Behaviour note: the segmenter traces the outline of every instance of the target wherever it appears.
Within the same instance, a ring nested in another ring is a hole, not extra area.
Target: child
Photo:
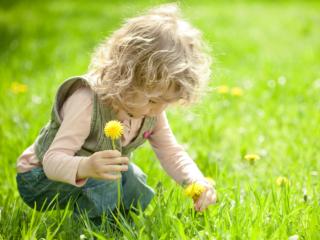
[[[180,17],[177,5],[169,4],[151,10],[144,15],[130,19],[97,48],[94,54],[87,75],[69,78],[61,84],[57,92],[50,120],[41,130],[35,142],[22,153],[17,162],[17,183],[20,195],[26,204],[39,210],[50,208],[54,199],[60,208],[64,208],[69,201],[73,203],[75,214],[84,211],[93,219],[116,210],[118,196],[117,179],[121,178],[120,192],[122,207],[127,211],[140,205],[144,211],[154,195],[153,189],[146,184],[146,176],[136,165],[129,161],[131,152],[148,139],[165,171],[179,184],[199,183],[204,186],[205,190],[194,204],[197,211],[202,211],[217,200],[213,186],[209,184],[194,162],[177,142],[169,126],[165,111],[167,106],[178,101],[188,103],[192,101],[202,85],[210,77],[210,58],[205,49],[200,32]],[[116,142],[117,150],[112,150],[111,140],[104,136],[104,125],[111,120],[118,120],[124,125],[124,135]]]

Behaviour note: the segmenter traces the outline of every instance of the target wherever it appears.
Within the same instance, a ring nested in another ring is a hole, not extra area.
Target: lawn
[[[207,91],[200,101],[191,107],[172,106],[167,112],[172,129],[177,138],[205,174],[216,180],[219,201],[202,214],[196,213],[192,207],[192,201],[183,194],[182,188],[166,175],[148,144],[138,149],[132,160],[148,174],[148,182],[156,191],[156,196],[144,213],[132,214],[133,224],[121,218],[117,229],[106,223],[98,228],[84,218],[77,222],[68,210],[63,210],[40,213],[28,208],[19,197],[15,180],[17,158],[27,146],[32,144],[40,129],[48,120],[56,88],[66,78],[86,72],[92,50],[102,39],[120,26],[124,18],[135,16],[148,7],[156,5],[162,1],[18,1],[1,0],[0,5],[0,161],[2,183],[0,187],[0,239],[209,239],[320,239],[320,97],[320,2],[313,1],[182,1],[181,6],[184,16],[195,26],[202,30],[204,37],[212,48],[211,53],[215,60],[212,68],[213,74]],[[256,154],[261,157],[252,164],[244,159],[247,154]],[[285,181],[279,184],[278,177],[284,177]]]

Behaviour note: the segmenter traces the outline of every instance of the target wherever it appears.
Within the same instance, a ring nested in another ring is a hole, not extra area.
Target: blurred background
[[[320,1],[197,1],[180,1],[183,16],[203,32],[203,37],[210,46],[214,63],[212,67],[213,75],[209,84],[210,90],[198,104],[188,108],[174,106],[168,110],[169,120],[178,140],[195,160],[204,174],[215,178],[222,202],[231,208],[223,208],[221,203],[212,214],[225,211],[232,216],[243,216],[242,220],[235,218],[236,226],[249,236],[256,223],[244,216],[259,205],[257,195],[264,199],[267,207],[276,217],[279,209],[276,203],[266,203],[270,192],[278,176],[284,176],[291,181],[291,191],[287,198],[295,204],[287,213],[289,221],[282,223],[283,214],[271,222],[258,221],[262,229],[257,236],[265,237],[278,228],[277,237],[282,238],[298,233],[308,239],[319,235],[319,191],[320,87]],[[124,19],[135,16],[149,8],[168,1],[18,1],[0,0],[0,168],[0,176],[3,180],[0,189],[0,206],[8,206],[9,198],[21,204],[15,185],[15,167],[16,159],[26,147],[32,144],[41,127],[47,122],[56,89],[60,83],[69,77],[85,73],[94,47],[121,25]],[[162,170],[149,146],[145,145],[135,155],[133,160],[149,175],[148,181],[154,188],[160,181],[168,188],[175,186]],[[260,158],[253,167],[244,161],[245,154],[258,154]],[[222,217],[218,220],[211,220],[222,229],[229,227],[227,217]],[[233,212],[231,199],[242,198],[240,212]],[[306,194],[309,201],[306,206],[304,199]],[[23,205],[23,212],[28,209]]]

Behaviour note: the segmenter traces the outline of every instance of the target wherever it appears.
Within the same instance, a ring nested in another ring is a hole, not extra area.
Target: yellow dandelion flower
[[[110,120],[112,121],[107,122],[104,128],[104,130],[105,136],[111,138],[112,142],[112,145],[113,149],[117,149],[116,148],[114,141],[115,140],[119,138],[120,138],[123,133],[123,126],[120,121],[114,120]]]
[[[291,183],[289,181],[286,177],[280,176],[276,179],[276,184],[279,186],[287,186]]]
[[[229,93],[229,87],[225,85],[224,85],[217,87],[217,92],[220,94],[225,94]]]
[[[235,88],[232,88],[230,92],[231,92],[231,95],[239,97],[243,95],[244,93],[242,88],[238,87],[233,87]]]
[[[28,86],[27,85],[16,82],[13,82],[11,85],[11,91],[16,94],[27,92],[28,88]]]
[[[187,196],[192,198],[195,201],[197,201],[201,194],[205,191],[205,187],[202,185],[198,183],[192,183],[190,184],[186,187],[184,191],[185,195],[187,195]]]
[[[112,120],[108,122],[107,122],[104,128],[104,132],[106,136],[111,138],[113,140],[120,138],[123,133],[123,128],[122,123],[116,120]]]
[[[244,157],[245,160],[249,162],[249,163],[253,165],[255,162],[255,161],[260,159],[260,156],[256,154],[246,154]]]

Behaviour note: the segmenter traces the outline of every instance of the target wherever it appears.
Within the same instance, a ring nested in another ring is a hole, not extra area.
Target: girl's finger
[[[200,211],[202,211],[207,208],[207,207],[210,203],[211,196],[211,192],[209,191],[207,191],[205,197],[205,198],[200,207]]]
[[[209,189],[206,193],[204,200],[201,204],[201,205],[199,210],[202,211],[208,207],[210,205],[214,204],[216,201],[216,195],[214,189]]]
[[[213,191],[213,194],[211,196],[211,200],[212,204],[215,204],[217,201],[217,196],[215,191]]]
[[[128,165],[108,165],[103,167],[103,172],[105,173],[116,172],[127,171],[128,169]]]
[[[120,179],[122,175],[120,174],[104,174],[100,177],[103,179],[108,180],[115,180]]]
[[[197,211],[199,211],[203,201],[204,201],[206,196],[207,190],[207,188],[200,196],[196,202],[195,207]]]
[[[101,162],[102,161],[104,165],[109,165],[124,164],[128,164],[129,162],[128,158],[126,157],[117,157],[115,158],[101,158]]]

